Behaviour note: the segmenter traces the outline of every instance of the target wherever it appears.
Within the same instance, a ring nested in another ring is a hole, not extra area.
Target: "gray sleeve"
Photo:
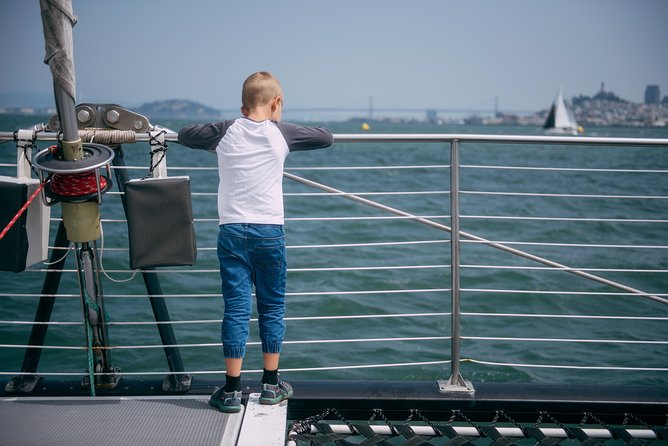
[[[215,152],[217,146],[227,130],[234,121],[233,120],[199,125],[201,124],[195,124],[184,127],[178,132],[178,142],[187,147],[205,150]]]
[[[283,122],[275,122],[284,137],[288,145],[290,151],[310,150],[324,148],[330,146],[333,142],[333,136],[330,130],[322,127],[307,126]]]

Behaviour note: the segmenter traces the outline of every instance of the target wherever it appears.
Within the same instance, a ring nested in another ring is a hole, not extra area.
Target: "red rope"
[[[42,182],[32,195],[29,198],[19,211],[12,219],[9,223],[3,230],[0,234],[0,241],[16,222],[20,217],[27,209],[41,191],[47,181],[46,179],[44,182]]]
[[[66,197],[76,197],[90,195],[98,192],[95,170],[92,171],[74,174],[55,174],[51,176],[50,183],[50,190],[53,194]],[[49,178],[41,183],[35,192],[31,195],[27,201],[0,234],[0,241],[16,222],[44,187]],[[100,176],[100,190],[104,190],[107,186],[107,181],[104,176]],[[58,146],[53,146],[49,148],[53,154]]]
[[[51,180],[50,188],[51,192],[57,195],[69,197],[75,197],[89,195],[98,192],[97,185],[94,169],[91,171],[74,174],[53,174]],[[100,176],[100,189],[104,190],[107,185],[106,177]],[[54,155],[59,147],[55,145],[48,148]]]
[[[50,187],[51,193],[62,196],[73,197],[88,195],[98,192],[95,172],[93,171],[76,174],[57,174],[52,176]],[[100,189],[103,190],[107,187],[106,177],[100,175]]]

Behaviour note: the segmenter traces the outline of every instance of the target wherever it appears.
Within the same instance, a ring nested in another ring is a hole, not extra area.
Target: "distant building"
[[[647,85],[645,92],[645,104],[655,104],[659,104],[661,100],[660,90],[659,85]]]
[[[603,82],[602,81],[600,90],[592,98],[596,100],[609,101],[622,102],[623,100],[617,96],[614,92],[609,92],[605,91],[605,82]]]
[[[432,123],[437,123],[438,119],[437,112],[437,110],[436,110],[431,109],[426,111],[426,115],[427,122]]]

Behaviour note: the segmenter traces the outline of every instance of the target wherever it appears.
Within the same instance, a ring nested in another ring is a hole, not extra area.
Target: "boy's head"
[[[252,117],[252,115],[259,113],[270,114],[270,116],[265,116],[264,119],[280,120],[283,102],[283,92],[278,79],[268,72],[260,71],[251,75],[244,81],[242,91],[242,104],[241,111],[244,116]]]

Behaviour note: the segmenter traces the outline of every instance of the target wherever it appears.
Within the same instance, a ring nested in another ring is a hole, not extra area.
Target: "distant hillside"
[[[169,100],[157,101],[143,104],[138,108],[135,111],[149,118],[149,120],[156,118],[183,119],[220,119],[223,113],[219,110],[190,100],[173,99]]]

